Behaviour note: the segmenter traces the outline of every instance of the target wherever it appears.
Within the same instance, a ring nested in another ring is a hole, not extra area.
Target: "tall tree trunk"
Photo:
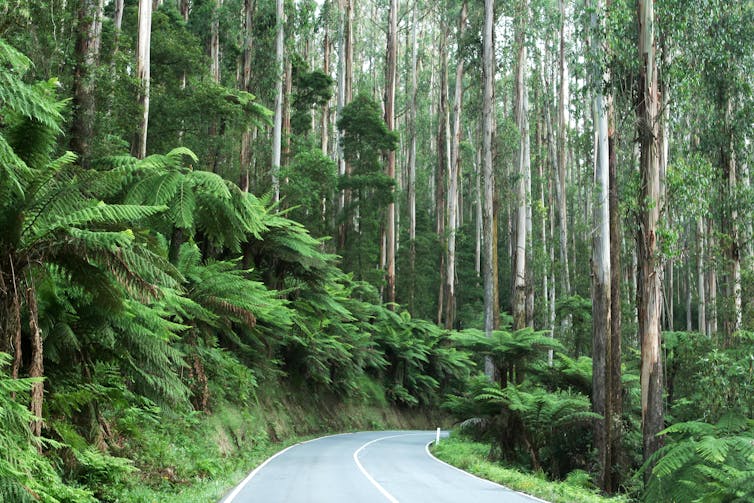
[[[330,131],[329,127],[330,121],[330,101],[328,100],[323,106],[322,110],[321,125],[321,139],[320,146],[322,151],[325,156],[329,155],[329,147]],[[330,38],[329,21],[325,19],[324,24],[323,47],[323,74],[330,76],[331,49],[332,43]],[[333,0],[328,0],[327,4],[323,6],[324,12],[330,12],[330,2]]]
[[[527,0],[522,0],[519,5],[518,22],[516,29],[517,64],[516,69],[516,91],[514,116],[520,137],[516,177],[515,203],[516,203],[514,238],[515,247],[513,255],[514,259],[512,302],[513,328],[517,330],[526,327],[527,232],[527,193],[530,167],[528,156],[528,109],[526,85],[527,50],[525,42],[526,19],[528,15],[528,5]]]
[[[113,53],[117,53],[119,50],[119,44],[121,32],[122,25],[122,21],[124,9],[124,0],[115,0],[114,5],[113,19],[114,29],[114,44]]]
[[[271,176],[274,202],[279,200],[279,172],[281,165],[282,131],[283,123],[284,81],[285,80],[284,55],[284,26],[285,22],[284,5],[284,0],[276,0],[276,62],[275,66],[276,82],[276,93],[274,117]]]
[[[494,205],[495,185],[493,159],[493,143],[495,123],[494,108],[494,89],[495,69],[494,38],[493,34],[495,21],[494,12],[495,0],[485,0],[483,43],[483,62],[482,66],[483,78],[482,125],[482,163],[484,194],[483,221],[484,230],[483,235],[484,254],[483,267],[484,289],[484,328],[486,337],[491,337],[493,330],[497,329],[498,317],[498,308],[495,295],[497,280],[496,271],[497,257],[494,252],[496,248],[494,243],[496,218],[494,212]],[[496,371],[492,360],[488,357],[485,361],[485,373],[489,379],[495,379]]]
[[[76,56],[76,63],[74,73],[73,111],[71,133],[71,149],[79,155],[79,160],[83,168],[88,168],[90,164],[90,142],[93,137],[96,108],[94,92],[95,88],[94,70],[99,58],[101,35],[103,0],[79,0],[77,11],[78,25],[75,50]]]
[[[453,128],[449,177],[448,204],[448,248],[445,281],[445,328],[452,328],[455,322],[456,296],[455,292],[456,280],[456,232],[459,225],[458,215],[459,211],[459,183],[461,164],[460,160],[461,122],[463,90],[464,62],[460,47],[463,41],[467,16],[467,4],[464,0],[460,11],[457,37],[458,51],[456,68]]]
[[[641,149],[640,166],[642,192],[640,200],[645,202],[641,212],[641,224],[639,233],[640,301],[638,306],[639,318],[639,331],[641,342],[641,393],[643,449],[644,461],[648,460],[661,446],[661,439],[658,435],[664,426],[662,394],[663,394],[660,321],[661,307],[660,278],[657,230],[660,212],[660,201],[659,130],[659,110],[658,81],[656,60],[654,0],[638,0],[640,82],[638,113],[638,135]],[[648,469],[645,482],[652,471]]]
[[[610,387],[607,391],[611,414],[610,421],[610,452],[611,456],[607,463],[611,470],[607,473],[605,491],[614,492],[620,487],[621,479],[621,474],[617,467],[621,465],[622,397],[622,333],[621,324],[622,320],[621,303],[621,245],[620,212],[617,173],[617,163],[615,141],[614,111],[612,96],[608,96],[607,110],[608,114],[609,176],[610,264],[611,275],[610,280],[611,321],[610,334],[610,351],[608,365]],[[607,0],[606,7],[610,10],[611,1]]]
[[[706,236],[707,258],[706,270],[708,270],[707,279],[707,297],[708,301],[707,306],[707,334],[711,337],[716,335],[718,331],[717,285],[717,267],[715,254],[714,231],[712,218],[708,218],[706,224]]]
[[[449,27],[446,21],[442,20],[440,47],[439,53],[440,61],[440,80],[438,112],[437,155],[437,168],[435,172],[436,232],[438,240],[441,244],[441,249],[439,269],[440,275],[437,310],[437,324],[442,325],[446,276],[447,249],[446,220],[447,191],[446,178],[450,162],[449,141],[450,137],[448,95],[448,43]]]
[[[339,51],[337,110],[337,118],[340,119],[343,107],[352,100],[353,64],[353,4],[356,0],[339,0],[340,4]],[[343,178],[350,170],[345,160],[340,142],[339,128],[335,128],[338,141],[337,151],[338,155],[338,174]],[[343,250],[345,246],[350,222],[344,220],[338,231],[338,249]],[[350,201],[350,194],[348,190],[342,190],[339,195],[339,208],[343,212]]]
[[[610,476],[612,469],[612,454],[611,429],[613,414],[611,405],[612,378],[611,365],[612,347],[611,256],[609,187],[610,161],[608,130],[608,106],[602,88],[609,75],[600,63],[598,69],[590,78],[594,97],[592,104],[594,129],[597,135],[595,157],[592,258],[592,317],[593,321],[592,378],[592,399],[593,411],[603,417],[596,420],[594,434],[600,469],[599,484],[604,491],[611,491]],[[604,3],[598,0],[592,4],[595,8],[591,16],[592,57],[594,62],[604,61],[604,38],[599,35],[604,29]]]
[[[243,91],[251,92],[251,77],[253,50],[253,30],[254,12],[256,4],[256,0],[244,0],[243,21],[243,43],[241,77],[241,87]],[[250,187],[250,173],[252,158],[252,128],[248,125],[242,134],[240,150],[240,175],[239,186],[244,192],[248,192]]]
[[[565,74],[565,0],[559,0],[560,19],[559,34],[559,66],[558,121],[558,128],[557,155],[558,169],[556,183],[556,194],[558,205],[559,231],[560,241],[560,259],[562,270],[562,287],[563,295],[571,296],[570,273],[568,255],[568,227],[566,191],[566,178],[567,168],[566,145],[566,90],[568,85]]]
[[[385,102],[385,120],[388,131],[393,131],[395,127],[395,100],[397,53],[397,16],[398,4],[397,0],[391,0],[390,3],[386,55]],[[386,300],[389,304],[389,308],[393,308],[396,299],[395,282],[396,224],[395,200],[391,200],[387,207],[386,236]],[[396,179],[396,150],[390,150],[387,155],[387,161],[386,172],[387,176],[394,180]]]
[[[483,209],[482,178],[482,146],[480,143],[475,150],[474,176],[475,182],[475,199],[474,203],[475,211],[475,271],[478,277],[481,275],[483,222]],[[471,133],[467,132],[469,138],[471,138]]]
[[[220,71],[220,35],[219,12],[223,4],[223,0],[215,0],[210,31],[209,51],[210,61],[210,70],[211,76],[214,82],[219,83],[221,78]]]
[[[741,328],[742,318],[742,285],[738,212],[736,201],[738,196],[737,168],[732,126],[733,104],[732,98],[728,97],[725,103],[725,110],[724,127],[727,143],[722,149],[722,164],[726,196],[731,203],[729,208],[726,212],[727,227],[726,231],[727,237],[727,246],[726,253],[730,268],[729,289],[729,297],[732,301],[733,312],[725,319],[725,330],[726,344],[730,342],[731,336]]]
[[[705,251],[705,247],[706,235],[704,217],[699,217],[697,221],[697,269],[698,309],[698,332],[710,335],[707,327],[706,306],[706,295],[705,266],[706,262]]]
[[[418,87],[417,70],[418,58],[417,27],[417,6],[415,1],[412,8],[411,49],[411,84],[409,112],[409,130],[410,140],[408,170],[408,201],[409,223],[409,272],[410,276],[409,295],[409,311],[415,315],[416,258],[416,166],[417,144],[417,97]]]
[[[149,114],[150,82],[150,56],[151,34],[152,0],[139,0],[138,17],[137,54],[137,69],[136,74],[141,86],[138,101],[142,112],[137,137],[132,146],[132,156],[142,159],[146,156],[147,137]]]

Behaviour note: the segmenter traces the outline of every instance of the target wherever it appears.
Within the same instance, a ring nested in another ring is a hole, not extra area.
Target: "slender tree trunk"
[[[328,100],[323,106],[322,110],[321,125],[321,149],[324,155],[329,155],[329,146],[330,132],[329,128],[330,120],[330,101]],[[330,76],[331,45],[332,45],[330,38],[329,23],[326,19],[324,23],[323,48],[323,74]],[[330,0],[324,8],[329,12]]]
[[[486,337],[491,337],[493,330],[497,329],[498,315],[498,308],[496,304],[495,291],[497,282],[496,269],[497,258],[494,244],[496,218],[494,214],[494,205],[495,183],[493,165],[493,143],[495,123],[494,114],[494,90],[495,68],[494,41],[494,0],[485,0],[484,4],[485,8],[483,42],[483,62],[482,66],[483,78],[482,125],[482,164],[484,192],[483,221],[484,230],[483,235],[484,254],[483,267],[484,291],[484,328]],[[485,362],[485,373],[489,379],[495,379],[496,370],[491,359],[487,358]]]
[[[483,202],[484,198],[482,192],[482,179],[483,175],[482,170],[482,146],[479,144],[475,150],[476,161],[474,165],[475,171],[475,249],[475,271],[478,277],[481,275],[482,265],[481,267],[482,259],[483,213]],[[471,137],[470,132],[468,137]]]
[[[556,184],[556,194],[558,203],[560,244],[560,259],[562,270],[562,285],[563,295],[567,296],[571,295],[570,275],[568,255],[568,225],[566,191],[566,175],[567,171],[566,144],[566,89],[568,85],[565,74],[565,0],[559,0],[560,19],[559,60],[558,127],[557,156],[558,168]]]
[[[664,427],[662,394],[663,394],[660,321],[661,314],[660,277],[657,235],[660,208],[659,123],[659,109],[658,80],[655,49],[655,24],[653,0],[638,0],[640,80],[638,118],[641,153],[640,164],[642,194],[640,200],[645,201],[641,214],[641,225],[639,235],[640,297],[639,307],[639,331],[641,342],[641,391],[643,454],[646,462],[661,446],[661,438],[657,435]],[[646,480],[652,470],[648,470]]]
[[[141,86],[138,101],[142,112],[136,140],[132,146],[132,156],[142,159],[146,156],[147,137],[149,114],[150,82],[150,58],[152,3],[151,0],[139,0],[138,17],[137,54],[137,69],[136,74]]]
[[[460,48],[464,37],[467,14],[467,5],[464,0],[460,11],[457,36],[458,52],[456,69],[454,106],[453,129],[449,178],[448,205],[448,248],[445,281],[445,328],[452,328],[455,322],[456,296],[455,290],[456,282],[456,234],[458,226],[459,200],[459,183],[461,164],[460,160],[461,124],[463,89],[464,63]]]
[[[385,120],[388,131],[395,131],[395,94],[397,75],[396,67],[397,63],[397,16],[398,4],[397,0],[390,0],[386,56],[385,99]],[[392,199],[387,207],[386,236],[386,299],[391,310],[396,300],[395,284],[396,280],[395,275],[396,231],[395,225],[396,221],[395,203]],[[390,150],[387,155],[386,175],[396,181],[396,150]]]
[[[124,0],[115,0],[114,3],[113,21],[114,27],[114,36],[113,53],[117,53],[119,50],[119,45],[122,25],[122,21],[124,8]]]
[[[707,334],[711,337],[717,335],[718,329],[717,289],[717,267],[714,250],[715,249],[714,240],[713,222],[711,218],[708,218],[706,224],[706,233],[707,261],[710,263],[704,265],[708,272],[707,277],[707,297],[708,301],[707,306]]]
[[[528,108],[526,86],[527,51],[525,43],[526,22],[528,7],[527,0],[521,0],[520,5],[518,24],[516,30],[517,63],[516,72],[515,120],[520,136],[516,177],[516,205],[514,239],[515,247],[513,255],[514,259],[512,312],[513,318],[513,328],[517,330],[526,327],[526,288],[527,266],[527,183],[529,179],[528,148]]]
[[[437,310],[437,324],[442,325],[446,276],[447,250],[446,221],[447,191],[446,178],[450,162],[449,141],[450,134],[449,127],[448,84],[448,37],[449,27],[443,19],[439,54],[440,60],[440,81],[438,115],[437,152],[437,168],[435,173],[436,213],[436,233],[442,249],[440,256],[440,277]]]
[[[607,108],[608,112],[609,177],[610,245],[611,288],[610,299],[611,303],[610,354],[609,366],[610,380],[610,387],[608,391],[608,400],[611,412],[610,425],[611,456],[608,462],[610,470],[607,474],[607,483],[605,489],[610,492],[615,492],[621,485],[621,474],[617,467],[621,465],[622,398],[622,333],[621,324],[622,320],[621,301],[621,246],[620,211],[617,175],[617,164],[615,142],[614,110],[612,96],[608,96]],[[612,1],[607,0],[608,12]]]
[[[612,355],[612,317],[611,286],[612,274],[611,267],[610,210],[609,197],[610,163],[608,123],[608,101],[602,90],[603,83],[610,77],[600,63],[599,70],[592,75],[593,103],[593,123],[597,138],[595,157],[592,258],[592,303],[593,337],[592,360],[593,365],[592,396],[593,411],[603,417],[595,421],[594,437],[600,466],[599,486],[607,492],[611,491],[612,451],[611,430],[613,415],[611,399],[612,385],[611,359]],[[603,38],[599,35],[604,29],[604,3],[598,0],[592,4],[595,8],[591,15],[592,41],[592,58],[596,63],[604,60]]]
[[[274,117],[271,172],[273,196],[274,201],[279,201],[279,172],[281,165],[284,89],[285,72],[284,63],[284,26],[285,22],[284,5],[284,0],[276,0],[276,65],[275,69],[276,75],[276,93]]]
[[[243,44],[241,78],[241,89],[247,92],[251,92],[251,79],[253,48],[253,30],[254,12],[256,4],[256,0],[244,0],[243,21]],[[239,186],[244,192],[248,192],[250,187],[250,174],[252,159],[252,128],[248,125],[242,134],[240,150],[240,175]]]
[[[220,38],[219,11],[223,4],[223,0],[215,0],[210,31],[209,51],[210,59],[210,71],[213,82],[220,83]]]
[[[83,168],[88,168],[90,164],[90,142],[93,136],[96,109],[95,96],[95,80],[93,72],[98,61],[101,38],[103,0],[79,0],[77,11],[78,25],[75,50],[76,62],[74,73],[73,111],[71,133],[71,149],[79,155],[79,160]]]
[[[352,100],[353,34],[353,4],[356,0],[339,0],[341,9],[340,17],[339,52],[337,114],[338,120],[341,116],[343,107]],[[340,143],[340,135],[336,127],[336,133],[338,140],[338,172],[340,177],[345,176],[351,169],[345,161]],[[338,229],[338,248],[341,250],[345,248],[349,225],[345,219]],[[339,207],[343,212],[350,201],[350,194],[348,190],[342,190],[339,196]]]
[[[740,237],[737,204],[731,204],[726,216],[728,217],[727,233],[728,235],[727,252],[730,271],[729,283],[731,291],[729,297],[732,298],[733,312],[726,320],[725,327],[726,344],[730,341],[732,335],[741,329],[742,319],[742,284],[740,252]],[[724,127],[727,137],[727,144],[723,149],[723,175],[724,173],[728,201],[737,201],[738,194],[737,168],[732,126],[733,104],[732,99],[728,97],[725,107],[725,123]]]
[[[409,295],[409,311],[415,315],[416,256],[416,166],[417,144],[417,97],[418,87],[417,72],[418,56],[416,2],[414,2],[412,10],[411,49],[411,84],[409,112],[409,128],[410,140],[408,170],[408,201],[409,223],[409,272],[410,276]]]
[[[706,305],[706,295],[705,266],[706,266],[705,247],[706,235],[704,217],[699,217],[697,221],[697,269],[698,311],[698,329],[700,333],[710,335],[707,328]]]

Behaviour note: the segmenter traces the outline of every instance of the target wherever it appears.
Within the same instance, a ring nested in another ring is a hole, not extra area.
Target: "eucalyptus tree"
[[[447,212],[448,226],[447,249],[447,260],[445,278],[445,296],[444,319],[446,328],[452,328],[455,322],[456,302],[456,285],[457,281],[456,266],[456,236],[462,211],[460,194],[461,160],[460,147],[461,149],[463,99],[464,93],[464,77],[465,63],[463,55],[463,46],[468,14],[467,2],[463,1],[460,8],[456,38],[456,66],[454,92],[452,140],[450,151],[450,157]]]
[[[482,162],[484,195],[483,218],[483,232],[482,236],[484,248],[483,259],[484,297],[484,329],[486,337],[491,337],[492,333],[499,325],[499,311],[497,291],[497,267],[496,219],[494,202],[495,186],[493,159],[493,144],[495,125],[494,95],[496,62],[494,40],[495,17],[494,12],[495,0],[484,0],[483,59],[482,67],[483,75],[482,130]],[[490,379],[494,378],[496,371],[493,361],[488,358],[485,362],[485,373]]]
[[[272,145],[271,169],[272,181],[272,188],[275,200],[279,199],[279,170],[281,166],[282,140],[283,118],[284,84],[285,79],[284,64],[284,27],[285,21],[284,0],[276,0],[276,27],[275,50],[275,65],[276,87],[274,115],[274,121]]]
[[[641,347],[641,396],[643,456],[648,461],[661,445],[659,434],[664,425],[662,367],[660,322],[662,305],[660,288],[658,226],[660,215],[659,118],[659,95],[655,35],[654,0],[640,0],[638,6],[638,55],[640,63],[639,102],[637,109],[637,132],[640,144],[641,204],[641,224],[638,238],[639,258],[638,316]]]
[[[612,276],[611,265],[610,194],[609,172],[610,168],[609,136],[608,129],[610,101],[604,90],[609,82],[609,73],[604,65],[606,49],[605,20],[607,13],[605,3],[599,1],[592,4],[591,25],[591,68],[590,83],[592,88],[593,128],[596,132],[594,188],[592,262],[592,304],[593,338],[592,350],[593,372],[592,399],[593,411],[601,417],[595,420],[595,446],[598,450],[600,475],[598,484],[607,492],[614,491],[612,474],[614,465],[613,441],[615,412],[613,408],[614,386],[620,387],[620,374],[614,376],[612,367],[613,351],[620,349],[613,348],[612,325]]]
[[[149,118],[150,82],[150,56],[152,13],[152,0],[139,0],[138,7],[138,26],[136,50],[136,76],[140,83],[140,89],[138,103],[141,109],[137,134],[131,149],[133,156],[140,158],[145,158],[147,149],[147,137]]]
[[[395,97],[397,81],[397,58],[398,0],[391,0],[389,8],[387,38],[385,74],[385,121],[388,132],[395,131]],[[395,198],[388,203],[385,228],[386,238],[385,242],[386,270],[386,301],[391,305],[395,303],[396,297],[395,259],[396,247],[396,211]],[[390,178],[396,180],[396,151],[392,149],[387,152],[386,174]]]
[[[529,126],[528,117],[529,113],[527,71],[528,63],[526,41],[526,33],[529,7],[527,0],[522,0],[517,7],[516,14],[515,45],[517,53],[515,91],[515,105],[514,114],[519,136],[516,173],[514,235],[512,242],[514,247],[513,257],[512,292],[512,311],[515,329],[521,329],[527,326],[527,279],[531,273],[527,250],[530,245],[531,237],[530,225],[527,219],[530,209],[530,196],[531,162],[529,148]]]
[[[88,166],[90,159],[90,148],[89,144],[93,137],[95,120],[95,74],[98,61],[101,43],[103,8],[103,0],[80,0],[77,9],[77,15],[78,25],[76,37],[76,65],[74,73],[74,98],[72,123],[71,128],[71,149],[77,153],[83,166]]]

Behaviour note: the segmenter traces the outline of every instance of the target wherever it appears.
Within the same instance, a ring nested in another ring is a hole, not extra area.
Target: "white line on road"
[[[364,444],[353,453],[353,458],[358,468],[374,487],[391,503],[399,503],[399,501],[394,497],[370,475],[360,462],[358,458],[360,452],[370,445],[380,441],[400,437],[421,434],[423,433],[409,433],[411,434],[390,435],[392,436],[381,437],[370,441]]]
[[[429,449],[432,442],[430,442],[425,445],[425,451],[428,456],[437,462],[455,470],[468,476],[495,486],[521,495],[541,503],[550,503],[546,501],[510,488],[489,480],[482,478],[457,467],[446,462],[433,455]]]
[[[270,462],[277,457],[300,444],[294,444],[278,452],[264,461],[264,462],[254,469],[223,501],[223,503],[231,503],[234,499],[252,479],[256,474]]]
[[[225,499],[223,499],[221,503],[231,503],[234,499],[254,477],[263,468],[274,459],[293,448],[304,444],[331,437],[344,435],[349,435],[349,433],[341,434],[328,435],[312,439],[294,444],[278,452],[267,459],[253,470]]]

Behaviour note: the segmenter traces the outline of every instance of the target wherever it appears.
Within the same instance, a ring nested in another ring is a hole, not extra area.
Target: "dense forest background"
[[[134,490],[134,479],[169,490],[222,472],[219,464],[167,470],[171,440],[227,413],[247,423],[277,387],[324,400],[369,403],[411,412],[444,410],[459,420],[462,430],[489,443],[491,457],[559,479],[580,480],[602,492],[651,501],[746,501],[754,496],[754,262],[750,165],[754,114],[754,2],[714,0],[497,0],[0,0],[0,501],[115,501]],[[258,440],[240,434],[234,441],[240,451]],[[147,455],[159,439],[165,453]]]

